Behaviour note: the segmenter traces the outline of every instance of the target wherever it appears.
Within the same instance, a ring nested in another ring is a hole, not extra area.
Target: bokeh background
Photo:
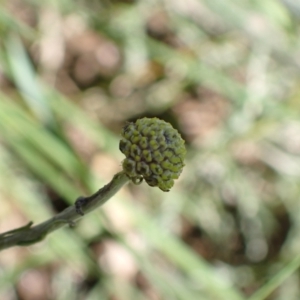
[[[172,190],[166,193],[146,185],[128,185],[100,209],[82,219],[74,229],[65,228],[51,234],[45,241],[29,247],[8,249],[0,253],[0,298],[7,300],[75,299],[96,300],[189,299],[220,300],[292,300],[300,299],[300,198],[300,43],[299,34],[300,2],[291,0],[163,0],[159,1],[105,0],[31,0],[1,0],[0,8],[0,233],[21,226],[31,220],[35,223],[41,222],[67,207],[80,195],[89,195],[108,182],[121,168],[122,155],[118,149],[119,133],[124,123],[145,116],[155,116],[174,124],[186,141],[188,152],[184,171]]]

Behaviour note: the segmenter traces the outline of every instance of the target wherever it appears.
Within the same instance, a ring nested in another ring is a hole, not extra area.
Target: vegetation
[[[287,0],[234,0],[144,1],[1,0],[0,8],[0,233],[26,225],[31,220],[35,224],[45,221],[75,202],[80,195],[90,195],[109,182],[120,170],[124,156],[119,150],[120,132],[125,123],[143,117],[157,117],[171,123],[186,141],[187,153],[184,170],[168,193],[144,184],[136,186],[130,183],[99,209],[83,218],[72,228],[64,227],[34,246],[9,248],[0,254],[0,299],[113,299],[122,300],[133,299],[286,300],[300,299],[299,271],[300,261],[300,200],[300,110],[299,27],[300,3]]]

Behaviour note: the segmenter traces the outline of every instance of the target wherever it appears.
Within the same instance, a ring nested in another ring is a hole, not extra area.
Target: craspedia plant
[[[154,118],[142,118],[133,123],[127,123],[121,132],[122,136],[119,147],[126,157],[122,164],[123,170],[114,175],[112,180],[93,194],[87,197],[79,196],[73,205],[67,208],[53,217],[40,224],[32,226],[32,221],[26,225],[10,231],[0,234],[0,250],[15,246],[27,246],[38,242],[45,238],[48,234],[57,229],[66,225],[73,226],[78,219],[102,205],[108,200],[125,184],[131,180],[136,184],[140,183],[144,180],[151,186],[156,186],[165,191],[169,191],[174,184],[174,180],[180,176],[184,165],[184,159],[186,152],[184,141],[178,132],[167,122]]]
[[[182,171],[184,164],[184,160],[186,153],[185,143],[176,129],[173,128],[171,124],[157,118],[143,118],[133,122],[127,123],[121,131],[122,138],[119,145],[120,150],[126,157],[122,164],[124,171],[133,183],[137,184],[141,183],[143,179],[147,182],[149,186],[156,186],[165,191],[169,191],[174,184],[174,179],[178,179]]]

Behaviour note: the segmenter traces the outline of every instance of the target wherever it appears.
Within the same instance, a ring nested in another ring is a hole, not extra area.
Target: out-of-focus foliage
[[[300,2],[289,0],[189,0],[141,1],[1,0],[0,8],[0,232],[24,225],[29,221],[40,222],[65,208],[79,196],[93,193],[121,169],[122,154],[118,150],[119,132],[126,121],[145,116],[155,116],[172,123],[186,140],[188,153],[183,173],[170,192],[166,193],[146,185],[134,186],[130,184],[98,211],[86,217],[73,229],[66,228],[50,235],[45,241],[27,248],[13,248],[0,253],[0,298],[9,300],[20,299],[122,299],[138,299],[287,300],[300,299],[299,267],[300,263],[300,184],[300,89],[299,34]]]

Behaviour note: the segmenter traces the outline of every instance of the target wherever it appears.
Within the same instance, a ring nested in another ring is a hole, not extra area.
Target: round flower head
[[[174,180],[180,176],[184,163],[184,159],[186,152],[184,142],[177,130],[172,127],[171,124],[157,118],[142,118],[133,123],[127,123],[121,132],[122,138],[119,145],[120,150],[126,157],[122,164],[124,171],[131,180],[136,184],[141,183],[143,179],[151,186],[156,186],[165,191],[169,191],[174,184]]]

